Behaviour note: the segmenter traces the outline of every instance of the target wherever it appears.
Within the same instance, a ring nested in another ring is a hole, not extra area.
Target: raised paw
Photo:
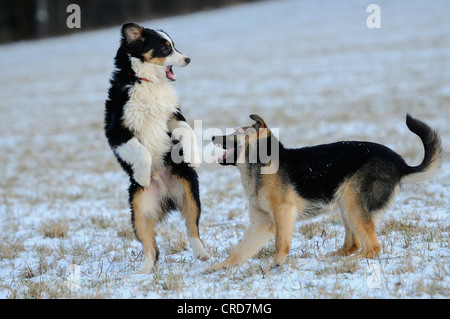
[[[133,169],[133,177],[136,182],[140,185],[144,187],[149,187],[151,182],[151,166],[143,166],[145,167],[134,166]]]
[[[187,164],[188,164],[189,167],[195,168],[199,168],[200,164],[200,157],[197,151],[195,151],[191,153],[191,156],[186,156],[186,154],[183,158],[183,162]]]

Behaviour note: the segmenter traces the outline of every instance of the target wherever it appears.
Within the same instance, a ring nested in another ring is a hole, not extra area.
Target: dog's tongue
[[[229,149],[225,150],[225,151],[221,158],[223,160],[225,160],[228,156],[233,154],[234,152],[234,148]]]
[[[173,71],[172,68],[172,66],[168,66],[167,68],[166,66],[166,74],[167,78],[173,81],[176,81],[176,76]]]

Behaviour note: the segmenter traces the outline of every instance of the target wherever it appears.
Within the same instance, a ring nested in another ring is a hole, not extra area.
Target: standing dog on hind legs
[[[443,155],[439,135],[426,124],[407,115],[406,122],[408,128],[421,138],[425,151],[424,159],[420,165],[413,167],[406,164],[402,157],[387,147],[376,143],[348,141],[297,149],[287,149],[277,139],[258,115],[250,115],[255,122],[252,126],[238,128],[234,133],[226,136],[213,137],[213,142],[225,150],[218,162],[223,165],[234,165],[239,169],[242,183],[249,201],[250,224],[242,240],[226,260],[210,268],[210,270],[229,268],[240,264],[258,252],[271,238],[275,237],[276,252],[272,265],[277,266],[284,261],[290,248],[296,218],[306,218],[316,216],[322,212],[340,208],[342,218],[346,233],[343,246],[331,255],[340,256],[347,256],[357,252],[361,248],[358,257],[374,258],[381,249],[375,231],[375,222],[393,201],[402,183],[416,182],[428,177],[428,173],[439,167]]]
[[[193,167],[198,167],[200,161],[194,132],[187,123],[181,112],[178,99],[172,84],[176,79],[172,66],[185,67],[191,60],[179,52],[170,37],[164,32],[145,28],[133,23],[123,24],[121,44],[115,59],[116,69],[112,76],[105,112],[105,133],[109,143],[118,161],[130,177],[129,196],[133,227],[137,237],[143,244],[145,259],[138,273],[149,273],[154,266],[159,254],[155,239],[155,227],[171,210],[179,209],[185,219],[190,242],[196,257],[206,261],[209,257],[200,240],[198,226],[201,209],[199,194],[198,176]],[[183,159],[174,161],[175,157]]]

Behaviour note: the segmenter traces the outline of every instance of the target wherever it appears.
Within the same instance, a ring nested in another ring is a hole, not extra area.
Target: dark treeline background
[[[76,4],[80,6],[81,12],[81,28],[87,30],[119,24],[130,21],[135,21],[185,13],[229,5],[241,2],[255,1],[257,0],[0,0],[0,43],[28,39],[40,38],[71,33],[75,29],[69,29],[65,23],[70,14],[66,12],[68,4]]]

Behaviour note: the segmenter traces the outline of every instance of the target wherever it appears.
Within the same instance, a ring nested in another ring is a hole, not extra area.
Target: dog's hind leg
[[[183,178],[178,178],[181,188],[181,194],[178,194],[178,205],[183,217],[185,218],[189,241],[194,252],[195,257],[203,261],[208,260],[210,256],[206,251],[200,239],[199,230],[199,222],[201,211],[201,206],[198,193],[199,191],[198,187],[194,184]]]
[[[346,213],[341,208],[341,214],[343,223],[346,231],[345,236],[344,243],[342,247],[336,251],[330,254],[329,256],[348,256],[354,253],[360,249],[361,245],[360,240],[358,236],[352,229],[347,220]]]
[[[355,220],[351,222],[355,230],[355,231],[361,239],[362,248],[360,252],[355,256],[362,257],[372,259],[377,256],[381,249],[375,230],[375,224],[373,220],[365,220],[360,217],[355,216]]]
[[[207,269],[211,271],[219,270],[225,268],[230,268],[239,265],[257,253],[268,241],[274,237],[274,226],[272,221],[268,214],[257,209],[258,208],[250,207],[250,225],[245,232],[244,237],[240,242],[233,250],[228,258],[222,262]]]
[[[158,258],[159,252],[155,239],[155,227],[159,219],[160,201],[156,185],[152,185],[151,188],[145,188],[139,187],[133,192],[130,191],[130,204],[132,211],[132,221],[136,236],[142,242],[144,251],[144,263],[136,273],[150,273],[154,266]]]
[[[381,249],[375,230],[375,221],[373,217],[373,213],[368,210],[363,204],[362,206],[363,199],[360,198],[361,192],[357,190],[355,186],[350,182],[345,192],[341,209],[343,209],[343,214],[345,214],[345,218],[351,231],[358,236],[361,242],[362,249],[357,255],[356,257],[375,258]]]

